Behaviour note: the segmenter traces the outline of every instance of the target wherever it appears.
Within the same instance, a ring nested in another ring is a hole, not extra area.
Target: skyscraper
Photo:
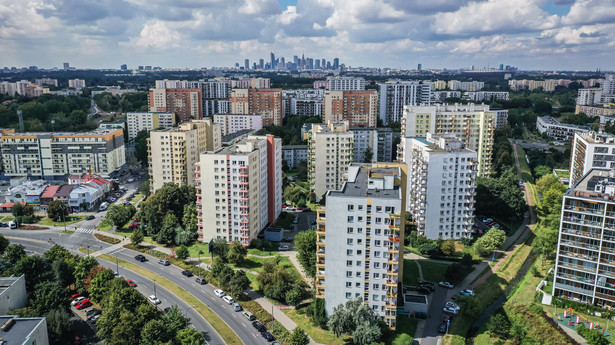
[[[63,69],[65,70],[67,70],[71,67],[70,66],[68,62],[64,62],[63,65]]]
[[[270,54],[271,65],[271,69],[275,69],[276,68],[276,64],[275,55],[272,51]]]
[[[265,65],[264,63],[264,59],[259,59],[259,66],[257,66],[261,69],[264,69]]]
[[[244,68],[245,70],[249,70],[249,59],[245,59],[244,62]]]
[[[334,58],[333,63],[333,69],[337,70],[339,67],[339,58]]]
[[[121,70],[127,70],[127,65],[125,64],[123,64],[120,66]]]
[[[419,71],[422,71],[422,64],[419,63],[417,67],[418,72]]]

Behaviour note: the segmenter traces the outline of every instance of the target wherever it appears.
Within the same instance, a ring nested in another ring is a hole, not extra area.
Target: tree
[[[241,296],[245,290],[249,289],[251,282],[244,271],[240,270],[235,270],[230,281],[229,292],[234,296]]]
[[[196,233],[198,227],[197,224],[198,224],[196,204],[188,204],[184,206],[182,221],[182,224],[185,229]]]
[[[29,205],[23,205],[20,203],[16,203],[12,208],[12,214],[15,218],[18,223],[30,223],[34,222],[34,218],[33,217],[34,214],[34,210],[33,206]]]
[[[229,246],[225,238],[217,238],[213,240],[211,253],[214,255],[219,257],[225,260],[229,250]]]
[[[135,157],[140,161],[142,166],[147,167],[148,163],[148,151],[147,140],[149,137],[149,130],[143,129],[137,133],[137,135],[135,138]]]
[[[110,220],[117,228],[121,228],[132,218],[136,211],[135,207],[131,204],[127,205],[122,205],[113,204],[109,208],[105,217]]]
[[[371,148],[369,147],[365,150],[364,155],[364,163],[371,163],[372,161],[373,156],[373,152]]]
[[[0,254],[4,253],[6,249],[9,245],[10,244],[9,240],[4,237],[4,235],[0,234]]]
[[[345,305],[341,304],[335,307],[328,323],[330,328],[338,337],[344,334],[352,335],[353,343],[362,345],[371,343],[379,339],[382,334],[378,322],[378,318],[367,304],[363,303],[362,299],[348,300]]]
[[[179,225],[176,229],[175,239],[174,240],[176,245],[188,245],[192,243],[197,237],[198,235],[196,231],[192,231],[187,228],[183,228]]]
[[[290,305],[296,307],[303,299],[303,290],[302,290],[298,288],[292,288],[291,290],[287,292],[285,301]]]
[[[227,255],[227,260],[231,263],[236,265],[237,266],[242,264],[248,252],[246,247],[242,245],[239,241],[234,241],[230,244],[229,249]]]
[[[177,248],[175,253],[178,259],[185,260],[189,257],[189,252],[188,248],[184,245],[182,245]]]
[[[454,255],[455,251],[456,251],[455,244],[454,240],[450,239],[448,239],[443,241],[440,247],[441,252],[445,255],[450,256]]]
[[[87,256],[80,259],[76,265],[74,270],[74,274],[76,287],[79,293],[85,293],[84,281],[88,275],[91,269],[99,265],[95,258],[90,256]]]
[[[156,241],[163,244],[167,244],[173,241],[175,237],[176,232],[176,228],[180,226],[176,216],[172,213],[167,213],[163,220],[161,228],[156,237]]]
[[[184,328],[179,331],[176,336],[173,343],[176,345],[204,345],[205,341],[202,333],[195,329],[191,328]]]
[[[91,281],[90,287],[89,289],[90,299],[96,302],[100,302],[104,296],[107,291],[107,287],[110,281],[114,279],[115,277],[114,273],[110,269],[105,269],[98,273]]]
[[[4,254],[4,258],[14,265],[23,257],[26,256],[25,248],[23,245],[19,244],[13,244],[15,245],[11,245],[6,248]]]
[[[74,259],[77,257],[76,256],[72,254],[65,248],[59,245],[55,244],[55,245],[43,254],[43,257],[51,262],[62,259],[68,260],[69,259]]]
[[[327,324],[327,319],[325,307],[324,299],[320,298],[315,298],[312,304],[312,315],[314,324],[315,324],[322,328],[326,326]]]
[[[135,229],[131,235],[131,241],[134,245],[138,246],[143,242],[144,238],[144,236],[140,229]]]
[[[22,256],[12,269],[13,274],[18,275],[25,274],[26,288],[31,294],[35,290],[34,288],[36,284],[47,281],[52,278],[51,266],[48,261],[38,256]]]
[[[539,178],[546,175],[551,173],[551,168],[550,168],[547,166],[543,165],[539,165],[534,168],[534,176],[537,178]]]
[[[178,331],[189,326],[190,322],[190,319],[184,316],[179,308],[175,305],[170,308],[168,312],[164,315],[163,320],[167,328],[170,333],[169,337],[174,338]]]
[[[149,344],[154,345],[163,344],[167,342],[172,339],[171,332],[163,320],[151,320],[145,324],[141,333],[141,344]]]
[[[269,259],[264,262],[261,270],[257,276],[257,281],[265,295],[265,296],[279,300],[286,300],[287,292],[300,282],[295,281],[288,271],[282,266],[277,264],[276,259]]]
[[[47,212],[49,218],[55,221],[59,221],[65,219],[66,216],[68,216],[69,212],[67,207],[66,207],[65,203],[59,200],[54,200],[52,201],[51,201],[48,207]]]
[[[294,241],[295,247],[297,251],[297,258],[302,267],[307,275],[314,278],[316,271],[316,242],[317,238],[315,230],[309,230],[300,232],[295,236]]]
[[[487,330],[494,335],[505,340],[509,335],[511,325],[506,316],[501,313],[498,313],[491,317],[487,325]]]
[[[292,345],[308,345],[309,343],[309,338],[305,331],[303,331],[300,327],[296,327],[293,331],[290,337],[289,344]]]
[[[169,212],[176,216],[176,220],[183,219],[184,205],[188,204],[192,204],[196,202],[196,189],[192,186],[183,186],[179,187],[172,183],[166,183],[153,194],[148,197],[146,201],[142,202],[139,217],[141,221],[146,227],[147,231],[147,235],[154,236],[160,231],[164,219]]]
[[[56,282],[45,281],[35,285],[35,290],[31,292],[34,296],[31,307],[35,309],[39,315],[42,315],[53,309],[57,309],[61,308],[66,309],[67,306],[66,301],[66,288],[60,285]]]
[[[70,319],[70,316],[67,311],[63,308],[58,308],[50,311],[45,315],[46,317],[47,328],[51,344],[60,344],[66,342],[70,336],[72,329],[72,323]]]
[[[380,327],[377,323],[368,322],[364,322],[357,325],[356,329],[352,333],[353,344],[367,345],[380,339],[382,333]]]
[[[490,230],[475,242],[474,247],[475,251],[480,255],[484,257],[495,250],[506,240],[506,234],[503,230],[496,228],[491,228]]]
[[[146,198],[150,195],[150,184],[149,179],[146,178],[143,182],[139,185],[138,192],[144,195],[145,199]]]
[[[52,262],[52,270],[55,283],[56,281],[61,287],[65,288],[74,283],[75,281],[73,273],[73,269],[69,265],[65,259],[61,258]]]

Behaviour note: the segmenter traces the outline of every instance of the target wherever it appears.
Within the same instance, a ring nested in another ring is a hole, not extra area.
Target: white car
[[[458,311],[458,310],[451,308],[446,307],[442,309],[443,312],[448,314],[457,315]]]
[[[85,297],[79,297],[77,298],[70,303],[72,304],[70,305],[75,306],[82,301],[86,299]]]
[[[160,298],[159,300],[155,295],[152,295],[148,297],[148,300],[155,305],[160,304],[161,304]]]
[[[126,181],[129,183],[131,183],[135,181],[135,179],[133,178],[131,178]]]
[[[460,309],[460,307],[456,304],[452,302],[447,302],[447,305],[446,303],[445,308],[453,309],[457,311],[457,313]]]
[[[215,289],[217,290],[214,290],[214,294],[219,297],[223,297],[226,296],[226,295],[223,290],[219,289]]]
[[[235,303],[234,299],[230,296],[227,295],[227,296],[222,297],[225,302],[229,304],[231,304]]]
[[[474,291],[469,289],[465,289],[460,292],[460,294],[472,296],[476,295]]]
[[[289,246],[287,245],[284,245],[280,246],[278,250],[281,251],[286,251],[290,250]]]
[[[448,289],[453,289],[454,287],[454,285],[452,283],[444,281],[445,282],[439,282],[438,284],[443,287],[450,288]]]

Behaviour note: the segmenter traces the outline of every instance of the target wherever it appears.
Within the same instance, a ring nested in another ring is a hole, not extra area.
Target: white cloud
[[[286,10],[279,16],[279,22],[285,25],[290,25],[298,16],[297,11],[297,7],[295,6],[288,6]]]
[[[562,22],[567,25],[591,24],[598,23],[611,23],[615,22],[615,1],[611,0],[580,0],[571,6],[570,12],[566,16],[562,18]]]
[[[181,47],[182,43],[182,35],[177,31],[171,28],[164,22],[157,20],[149,21],[145,24],[138,37],[133,42],[122,44],[125,46],[133,44],[141,48],[151,48],[164,50]]]

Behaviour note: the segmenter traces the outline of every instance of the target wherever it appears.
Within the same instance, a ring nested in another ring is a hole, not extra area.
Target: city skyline
[[[395,0],[367,1],[325,0],[291,0],[175,1],[159,0],[152,3],[142,0],[96,1],[40,0],[26,3],[6,3],[0,7],[0,40],[4,47],[3,64],[13,66],[35,65],[42,68],[61,67],[65,61],[78,68],[117,68],[120,64],[161,66],[167,68],[230,67],[247,59],[251,62],[267,57],[272,50],[278,56],[291,57],[295,55],[331,59],[336,56],[348,66],[379,67],[414,69],[420,63],[426,68],[497,67],[501,63],[527,69],[607,70],[615,68],[615,63],[609,55],[613,48],[615,2],[608,0],[501,0],[471,1],[441,0],[429,3]]]

